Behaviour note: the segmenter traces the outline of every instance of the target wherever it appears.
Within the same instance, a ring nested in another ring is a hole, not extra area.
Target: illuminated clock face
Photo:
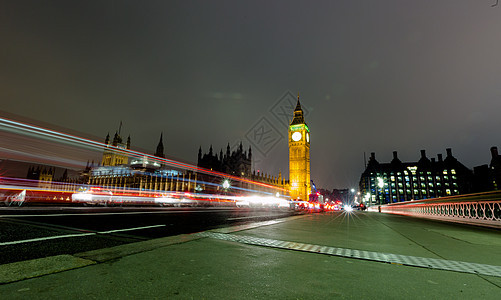
[[[306,140],[309,144],[309,133],[306,133]]]
[[[300,132],[294,132],[292,135],[292,140],[294,141],[298,141],[300,140],[302,136]]]

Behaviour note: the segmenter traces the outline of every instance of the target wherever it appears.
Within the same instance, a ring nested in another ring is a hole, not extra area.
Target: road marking
[[[77,237],[83,236],[96,235],[96,233],[84,233],[80,234],[72,234],[56,236],[53,236],[38,238],[23,240],[14,241],[8,242],[4,242],[0,243],[0,246],[19,244],[25,243],[42,241],[47,240],[64,238]]]
[[[432,269],[451,271],[474,274],[501,277],[501,266],[474,263],[441,259],[429,258],[377,252],[359,250],[301,243],[261,238],[249,236],[204,231],[196,234],[197,236],[229,241],[253,245],[290,250],[323,254],[348,258],[354,258],[364,260],[380,262]]]
[[[105,231],[86,233],[72,234],[53,236],[30,239],[6,242],[0,242],[0,246],[4,246],[11,245],[26,243],[43,241],[47,240],[67,238],[87,236],[102,234],[108,234],[118,232],[130,231],[146,229],[162,227],[166,226],[165,224],[155,225],[140,227],[120,229],[115,230]]]
[[[98,232],[98,234],[105,234],[119,232],[129,231],[145,229],[153,228],[164,227],[168,225],[162,224],[160,225],[156,225],[140,227],[133,228],[121,229],[106,231]]]
[[[280,217],[283,215],[256,215],[254,216],[238,217],[230,218],[226,219],[229,221],[238,220],[252,219],[259,218],[276,217]]]
[[[48,214],[16,215],[0,215],[0,218],[11,218],[34,217],[50,217],[71,216],[88,216],[111,215],[121,215],[144,214],[159,214],[178,213],[182,212],[183,213],[191,213],[208,212],[212,212],[209,210],[179,210],[171,211],[167,210],[165,211],[156,211],[150,212],[152,211],[140,212],[119,212],[97,213],[72,213],[52,214]],[[221,211],[216,211],[219,212]]]

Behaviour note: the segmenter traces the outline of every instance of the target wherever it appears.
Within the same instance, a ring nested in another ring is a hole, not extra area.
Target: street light
[[[379,188],[379,193],[380,191],[382,195],[382,190],[385,184],[383,178],[381,177],[377,177],[377,185]],[[376,193],[376,194],[378,198],[378,201],[381,206],[382,203],[381,196],[378,192],[377,190]]]
[[[230,184],[229,180],[227,179],[225,179],[222,184],[223,189],[227,190],[228,189],[229,189],[231,185]]]

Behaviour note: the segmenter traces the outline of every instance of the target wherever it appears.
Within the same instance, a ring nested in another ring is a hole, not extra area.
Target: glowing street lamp
[[[225,179],[222,183],[222,185],[223,189],[227,190],[228,189],[231,187],[230,183],[228,179]]]
[[[379,191],[380,192],[376,191],[376,196],[377,194],[379,204],[382,204],[382,198],[380,194],[382,194],[383,189],[385,184],[383,178],[381,177],[377,177],[377,186],[379,187]]]

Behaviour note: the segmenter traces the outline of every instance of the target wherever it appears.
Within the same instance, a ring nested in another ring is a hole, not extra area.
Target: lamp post
[[[383,189],[385,184],[383,178],[381,177],[377,177],[377,186],[379,187],[379,191],[380,192],[376,191],[377,198],[378,196],[378,201],[377,201],[379,205],[383,205],[380,193],[383,194]]]

